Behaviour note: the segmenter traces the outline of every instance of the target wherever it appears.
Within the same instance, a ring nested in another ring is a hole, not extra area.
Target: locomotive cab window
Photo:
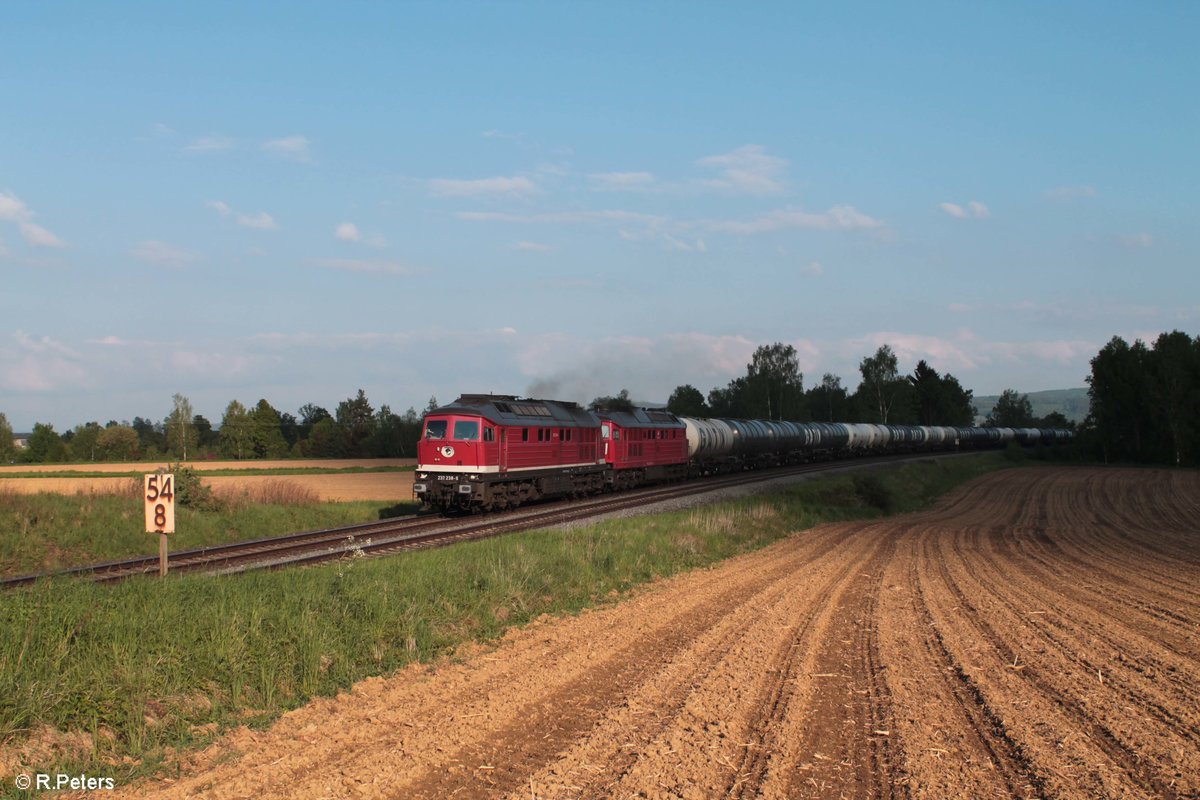
[[[479,439],[479,422],[472,420],[457,420],[454,425],[453,439],[463,441],[474,441]]]
[[[529,441],[529,428],[522,428],[522,441]]]
[[[494,433],[495,429],[491,427],[485,427],[484,430],[484,436],[483,438],[485,442],[489,442],[494,441]]]
[[[446,437],[447,425],[447,420],[429,420],[426,424],[425,439],[443,439]]]

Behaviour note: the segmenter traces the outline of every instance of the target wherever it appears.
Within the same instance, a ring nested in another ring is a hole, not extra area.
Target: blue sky
[[[690,382],[705,392],[741,373],[757,345],[780,341],[796,345],[808,386],[829,370],[854,387],[859,359],[887,341],[909,371],[921,357],[981,394],[1082,386],[1090,358],[1113,334],[1146,338],[1171,328],[1200,333],[1200,229],[1196,226],[1200,128],[1200,7],[1193,3],[888,3],[836,4],[580,3],[210,4],[26,3],[6,8],[0,40],[0,408],[15,428],[165,416],[177,391],[216,423],[228,401],[267,399],[283,412],[311,402],[331,408],[360,388],[397,411],[472,390],[586,400],[627,387],[636,398],[664,401],[674,386]]]

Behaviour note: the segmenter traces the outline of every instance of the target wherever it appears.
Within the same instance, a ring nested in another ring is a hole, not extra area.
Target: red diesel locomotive
[[[414,493],[426,506],[442,510],[483,511],[513,507],[538,498],[580,495],[687,476],[688,449],[684,424],[671,413],[659,410],[601,411],[594,414],[571,402],[524,399],[506,395],[466,395],[427,414],[418,446]]]

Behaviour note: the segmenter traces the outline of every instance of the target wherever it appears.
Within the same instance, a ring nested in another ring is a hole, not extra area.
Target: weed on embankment
[[[181,751],[202,745],[233,725],[265,724],[316,695],[333,695],[366,676],[385,675],[412,662],[442,658],[464,643],[495,640],[508,628],[545,614],[574,613],[587,606],[612,601],[641,584],[756,548],[821,522],[881,516],[881,504],[899,511],[915,510],[964,480],[1006,465],[998,456],[920,463],[870,474],[870,481],[848,475],[815,479],[775,492],[678,512],[611,520],[569,530],[533,531],[382,559],[355,559],[309,568],[218,577],[194,575],[137,579],[102,587],[81,580],[55,579],[4,594],[0,606],[0,797],[11,784],[3,776],[19,768],[44,772],[81,771],[125,781],[142,774],[177,771]],[[131,522],[107,518],[86,523],[88,531]]]

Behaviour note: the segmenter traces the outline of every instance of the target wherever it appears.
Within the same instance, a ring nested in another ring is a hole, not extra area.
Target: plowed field
[[[129,796],[180,797],[773,797],[1198,797],[1200,786],[1200,473],[1143,470],[1025,469],[992,474],[957,491],[931,511],[869,523],[825,525],[710,569],[667,580],[621,604],[511,632],[500,645],[466,659],[363,682],[350,693],[293,711],[267,731],[238,730],[196,758],[191,774],[171,783],[137,787]]]

